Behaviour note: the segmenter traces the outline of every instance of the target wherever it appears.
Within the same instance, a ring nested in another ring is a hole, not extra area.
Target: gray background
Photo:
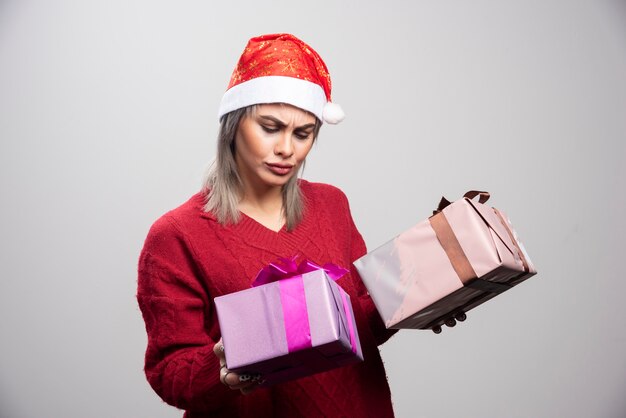
[[[137,1],[4,1],[0,2],[0,417],[179,417],[182,413],[162,403],[147,385],[142,372],[145,330],[135,299],[137,257],[150,224],[198,190],[203,169],[214,156],[217,106],[247,38],[264,33],[293,32],[309,43],[325,58],[334,81],[334,98],[349,115],[342,125],[324,127],[303,177],[336,185],[349,195],[355,219],[370,249],[429,215],[442,194],[454,200],[473,187],[492,192],[491,203],[508,213],[540,272],[536,277],[471,312],[467,322],[438,336],[426,331],[403,330],[382,348],[398,417],[626,417],[626,331],[623,302],[626,285],[623,273],[625,220],[626,52],[626,5],[624,1],[509,1],[279,2]]]

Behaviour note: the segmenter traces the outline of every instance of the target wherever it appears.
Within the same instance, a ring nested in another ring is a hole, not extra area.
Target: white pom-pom
[[[337,124],[345,118],[345,114],[343,110],[340,105],[331,102],[327,102],[324,107],[323,112],[323,117],[324,121],[330,124]]]

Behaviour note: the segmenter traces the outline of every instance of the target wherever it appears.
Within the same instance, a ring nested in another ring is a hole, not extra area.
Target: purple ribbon
[[[304,260],[298,265],[295,261],[295,257],[291,258],[281,258],[279,263],[271,263],[260,271],[251,285],[254,287],[292,277],[300,276],[306,273],[318,270],[324,270],[333,281],[336,281],[349,271],[332,263],[327,263],[322,267],[308,260]]]
[[[322,267],[308,260],[304,260],[298,265],[293,258],[281,258],[279,263],[271,263],[260,271],[251,285],[254,287],[278,281],[288,347],[289,352],[296,351],[312,347],[311,334],[305,296],[304,285],[302,278],[303,274],[317,270],[324,270],[333,281],[338,280],[349,271],[337,265],[327,263]],[[352,350],[356,354],[356,335],[352,322],[348,302],[344,293],[340,291],[349,330]]]
[[[311,334],[306,303],[304,284],[300,276],[298,276],[279,281],[279,285],[281,304],[283,312],[288,351],[292,352],[312,347]]]

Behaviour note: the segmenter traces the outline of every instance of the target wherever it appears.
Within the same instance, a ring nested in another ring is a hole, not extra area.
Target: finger
[[[241,393],[244,395],[246,395],[252,392],[258,388],[259,384],[258,382],[255,382],[250,385],[240,389]]]
[[[229,386],[227,379],[232,373],[227,369],[225,365],[220,368],[220,379],[221,383],[227,386]]]
[[[231,387],[233,389],[238,389],[242,391],[242,393],[247,392],[254,390],[259,384],[257,381],[249,381],[245,382],[242,382],[238,384]]]
[[[223,357],[224,355],[224,346],[221,339],[214,345],[213,350],[214,354],[219,357]]]
[[[250,380],[245,377],[242,381],[240,374],[236,373],[229,370],[225,367],[222,367],[220,374],[222,383],[231,388],[232,389],[240,389],[240,388],[248,385]]]
[[[252,385],[256,383],[252,375],[248,374],[239,374],[230,372],[225,380],[230,388],[235,389],[241,389]]]
[[[238,390],[244,388],[255,385],[258,385],[260,379],[260,375],[242,374],[238,374],[234,372],[228,371],[228,369],[225,369],[224,375],[222,383],[226,384],[229,388]]]
[[[220,362],[220,366],[224,366],[226,363],[224,349],[220,339],[220,342],[216,343],[214,346],[213,351],[216,356],[219,360]]]

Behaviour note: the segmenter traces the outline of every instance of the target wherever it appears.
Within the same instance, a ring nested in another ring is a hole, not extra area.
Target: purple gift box
[[[325,270],[321,269],[215,298],[215,302],[228,369],[241,374],[261,374],[266,386],[302,377],[363,360],[358,334],[349,295],[328,276]]]

